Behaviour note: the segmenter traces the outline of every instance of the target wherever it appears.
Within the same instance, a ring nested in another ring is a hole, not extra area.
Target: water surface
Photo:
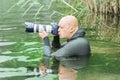
[[[26,33],[25,31],[25,27],[24,22],[28,21],[31,22],[45,24],[49,24],[52,22],[58,22],[61,17],[67,12],[68,12],[68,14],[72,12],[71,8],[63,2],[62,1],[52,0],[43,0],[45,1],[39,0],[11,0],[7,1],[5,0],[1,0],[0,3],[0,80],[52,80],[58,80],[58,74],[47,74],[49,75],[43,77],[39,76],[38,77],[39,72],[38,69],[40,64],[43,57],[43,41],[39,38],[37,33]],[[110,15],[107,16],[99,14],[94,14],[90,12],[86,12],[82,17],[76,15],[78,19],[80,27],[84,28],[86,32],[86,38],[90,41],[91,47],[91,52],[92,54],[89,60],[88,64],[85,68],[78,70],[77,75],[77,80],[119,80],[120,76],[120,64],[119,66],[120,60],[120,41],[120,23],[119,18],[118,16]],[[50,39],[51,41],[52,37],[50,34]],[[80,66],[75,66],[78,67]]]

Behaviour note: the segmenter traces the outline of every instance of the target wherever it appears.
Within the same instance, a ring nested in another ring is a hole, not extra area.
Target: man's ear
[[[74,27],[70,27],[70,31],[71,33],[75,31],[75,28]]]

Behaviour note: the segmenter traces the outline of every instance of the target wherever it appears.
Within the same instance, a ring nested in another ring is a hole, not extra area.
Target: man
[[[52,51],[51,49],[49,40],[48,35],[43,28],[42,30],[39,34],[39,35],[44,41],[44,55],[47,56],[58,58],[61,57],[72,57],[85,56],[89,56],[90,54],[90,46],[89,42],[85,39],[85,34],[84,30],[78,27],[78,20],[76,19],[77,18],[71,15],[66,15],[68,16],[65,16],[60,20],[58,24],[59,28],[58,30],[58,34],[56,37],[55,35],[52,43],[53,48],[54,47],[60,47],[57,51],[53,52]],[[65,44],[61,47],[59,40],[59,38],[63,38],[67,40],[67,43]]]

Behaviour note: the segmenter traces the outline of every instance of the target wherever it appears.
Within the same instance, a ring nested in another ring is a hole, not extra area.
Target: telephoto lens
[[[37,32],[41,32],[41,29],[44,28],[44,30],[48,33],[50,33],[54,35],[58,35],[58,28],[59,28],[57,23],[55,22],[56,23],[51,23],[51,25],[48,25],[36,24],[29,22],[25,22],[26,28],[25,32],[30,32],[28,33],[32,32],[36,33]]]

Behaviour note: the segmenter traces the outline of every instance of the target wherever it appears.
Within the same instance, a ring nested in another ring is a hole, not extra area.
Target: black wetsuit
[[[90,55],[90,45],[87,39],[85,39],[85,31],[84,30],[80,28],[81,29],[77,29],[79,30],[73,35],[71,39],[67,40],[67,43],[63,46],[61,48],[60,46],[59,36],[58,38],[58,36],[54,36],[54,38],[52,42],[52,46],[54,47],[60,47],[59,49],[57,51],[53,52],[52,51],[51,47],[50,46],[49,38],[47,37],[44,38],[44,55],[47,56],[58,58],[59,57],[72,57],[77,56],[75,57],[80,56],[86,56]]]

